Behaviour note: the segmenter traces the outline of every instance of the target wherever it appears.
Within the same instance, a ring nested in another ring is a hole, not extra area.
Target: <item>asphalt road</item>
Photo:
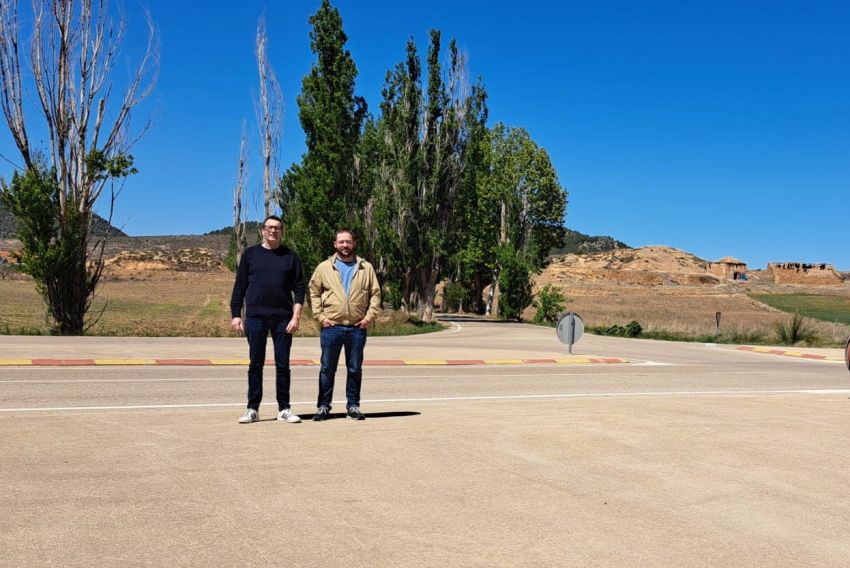
[[[519,566],[850,566],[850,507],[845,493],[850,481],[847,435],[850,430],[850,374],[842,363],[743,352],[735,348],[585,336],[575,348],[577,356],[628,359],[626,364],[555,364],[367,367],[363,390],[364,423],[341,418],[313,424],[318,368],[293,366],[292,406],[306,421],[301,424],[276,423],[272,370],[267,367],[266,396],[259,424],[237,425],[244,408],[245,372],[242,367],[0,367],[0,566],[228,566],[232,565]],[[365,355],[377,359],[540,359],[565,357],[550,328],[464,321],[447,333],[405,338],[370,338]],[[243,340],[171,340],[88,338],[0,338],[1,357],[245,357]],[[317,340],[298,339],[292,357],[318,358]],[[335,411],[344,411],[344,369],[339,370]],[[841,349],[816,352],[840,356]]]

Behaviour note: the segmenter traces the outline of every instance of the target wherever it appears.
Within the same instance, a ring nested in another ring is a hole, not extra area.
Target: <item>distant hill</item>
[[[538,284],[554,283],[562,286],[589,285],[600,286],[604,285],[679,286],[708,286],[722,284],[726,282],[709,271],[709,263],[685,251],[665,246],[648,246],[635,249],[624,248],[596,253],[572,253],[550,258],[551,262],[537,279]]]
[[[206,235],[230,235],[233,230],[233,225],[228,225],[218,229],[203,234]],[[246,232],[255,231],[259,234],[260,230],[260,223],[256,221],[247,221],[243,223],[246,228]]]
[[[0,238],[15,238],[17,234],[17,223],[14,217],[3,204],[0,204]],[[127,235],[119,229],[111,225],[103,218],[95,214],[92,229],[92,234],[98,236],[105,235],[108,229],[110,236],[119,237],[126,237]]]
[[[631,249],[628,245],[609,236],[590,236],[574,230],[566,229],[565,245],[563,247],[550,251],[550,255],[560,255],[578,253],[590,253],[605,252],[620,249]]]

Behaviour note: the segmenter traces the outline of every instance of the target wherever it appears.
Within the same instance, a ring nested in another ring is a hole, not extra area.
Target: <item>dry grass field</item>
[[[207,337],[231,336],[229,302],[234,277],[229,271],[201,272],[184,272],[158,270],[136,275],[129,279],[103,281],[96,297],[92,314],[98,314],[105,307],[101,317],[88,333],[92,335],[119,336],[174,336]],[[6,279],[0,281],[0,334],[48,334],[50,329],[42,301],[30,279]],[[442,326],[428,326],[407,321],[406,315],[386,312],[378,318],[377,325],[369,332],[375,335],[400,335],[442,329]],[[306,312],[298,336],[318,336],[318,325]]]
[[[225,273],[197,273],[169,272],[146,279],[113,281],[104,281],[98,291],[92,312],[96,314],[106,307],[100,320],[89,332],[95,335],[152,336],[164,335],[211,336],[228,335],[230,289],[233,281],[232,275]],[[43,304],[31,280],[0,280],[0,333],[47,333],[49,329]]]

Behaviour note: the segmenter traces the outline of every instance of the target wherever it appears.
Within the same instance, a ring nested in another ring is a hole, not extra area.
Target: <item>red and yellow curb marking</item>
[[[238,366],[248,366],[248,359],[230,359],[218,358],[206,359],[184,358],[126,359],[117,358],[105,359],[0,359],[0,366],[46,366],[51,367],[74,366]],[[366,359],[363,366],[445,366],[543,364],[620,364],[629,363],[629,359],[593,357],[572,357],[552,359],[426,359]],[[292,359],[289,366],[319,366],[321,362],[317,359]],[[274,364],[274,360],[267,360],[265,364]]]
[[[776,355],[806,359],[832,361],[843,361],[843,357],[806,353],[795,351],[768,348],[763,347],[740,346],[736,348],[738,350],[764,354]]]

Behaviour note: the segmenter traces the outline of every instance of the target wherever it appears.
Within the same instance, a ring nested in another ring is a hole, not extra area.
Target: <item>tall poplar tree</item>
[[[408,309],[414,289],[415,227],[413,222],[416,196],[422,169],[421,160],[421,136],[423,97],[421,82],[421,63],[412,37],[406,44],[406,60],[388,72],[382,94],[381,119],[367,128],[363,146],[366,165],[373,172],[373,189],[370,201],[372,214],[367,217],[373,249],[373,255],[379,275],[387,284],[402,306]]]
[[[358,231],[363,228],[363,211],[367,198],[360,186],[360,163],[357,157],[357,149],[367,111],[366,100],[354,94],[357,69],[349,51],[345,47],[347,40],[339,12],[327,0],[323,0],[320,8],[309,20],[312,27],[310,34],[311,48],[316,58],[309,74],[302,79],[302,91],[297,98],[300,122],[304,131],[307,150],[299,164],[293,164],[284,175],[281,184],[281,206],[288,240],[299,253],[306,267],[311,269],[330,253],[335,229],[343,224]]]
[[[373,197],[375,214],[373,223],[381,258],[385,259],[390,283],[397,283],[408,308],[415,302],[418,316],[427,321],[433,320],[436,283],[445,272],[460,240],[461,205],[469,201],[462,196],[469,147],[474,133],[483,131],[486,120],[486,94],[480,82],[470,89],[467,83],[465,60],[453,40],[449,45],[449,65],[445,77],[440,60],[440,31],[433,30],[427,60],[427,88],[422,90],[422,66],[413,41],[408,41],[406,61],[389,73],[384,87],[381,119],[377,125],[380,161],[378,180]]]

